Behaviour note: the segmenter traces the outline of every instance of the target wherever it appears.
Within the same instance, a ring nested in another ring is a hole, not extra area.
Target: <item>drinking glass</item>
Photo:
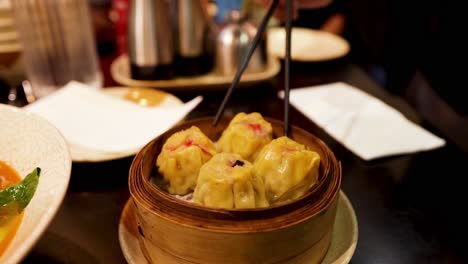
[[[12,0],[15,21],[20,38],[20,42],[23,49],[23,63],[26,75],[31,85],[36,97],[41,98],[62,87],[70,81],[75,80],[100,89],[103,81],[98,61],[95,42],[88,4],[88,0]]]

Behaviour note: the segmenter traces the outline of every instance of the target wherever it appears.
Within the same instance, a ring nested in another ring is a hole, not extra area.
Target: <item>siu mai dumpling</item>
[[[228,126],[224,131],[217,144],[217,148],[219,152],[237,153],[246,159],[252,162],[254,161],[258,153],[264,145],[268,144],[272,139],[272,127],[270,123],[263,119],[260,113],[252,113],[248,114],[244,113],[238,113],[231,121]]]
[[[195,203],[206,206],[211,207],[228,209],[241,208],[249,208],[266,207],[270,204],[266,201],[264,186],[261,178],[255,177],[252,172],[253,165],[238,154],[228,153],[219,153],[201,167],[196,187],[194,193],[194,197]]]
[[[214,144],[198,127],[193,126],[188,129],[180,131],[175,133],[166,140],[158,157],[156,163],[159,172],[167,183],[167,189],[172,194],[185,195],[195,188],[200,167],[210,159],[216,152]]]
[[[319,154],[313,151],[306,149],[306,147],[287,137],[284,136],[273,140],[267,145],[262,150],[259,154],[253,165],[254,175],[262,179],[265,185],[266,196],[270,204],[276,203],[298,198],[304,194],[309,188],[315,184],[318,178],[318,171],[320,160]]]

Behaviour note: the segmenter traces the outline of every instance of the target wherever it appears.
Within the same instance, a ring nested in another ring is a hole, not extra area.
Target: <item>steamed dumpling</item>
[[[219,152],[223,152],[236,153],[240,155],[245,159],[250,161],[254,161],[262,147],[267,144],[272,140],[272,127],[270,123],[264,120],[260,113],[255,113],[247,114],[245,113],[238,113],[231,121],[228,126],[224,131],[217,144],[217,148]]]
[[[253,165],[254,176],[262,178],[265,185],[265,190],[267,198],[270,203],[279,202],[298,198],[304,194],[311,186],[315,184],[318,178],[318,171],[320,160],[319,154],[313,151],[307,150],[305,146],[300,144],[289,138],[283,136],[272,141],[262,149]]]
[[[252,164],[237,154],[229,153],[219,153],[201,167],[196,188],[194,194],[195,203],[211,207],[230,209],[237,208],[247,208],[266,207],[270,204],[266,200],[264,186],[261,178],[254,176],[252,172]]]
[[[200,167],[210,159],[216,152],[214,144],[198,127],[193,126],[188,129],[177,132],[167,139],[162,148],[161,152],[158,157],[156,163],[159,172],[168,183],[167,189],[172,194],[185,195],[195,188]]]

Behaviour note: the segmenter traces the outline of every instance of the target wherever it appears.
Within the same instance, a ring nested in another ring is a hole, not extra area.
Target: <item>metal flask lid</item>
[[[166,79],[171,77],[170,69],[174,58],[174,46],[170,22],[170,6],[168,0],[131,0],[130,4],[128,26],[128,49],[130,62],[132,70],[132,75],[136,74],[143,79]]]
[[[257,27],[248,21],[248,17],[237,10],[228,12],[227,23],[222,27],[217,36],[216,41],[216,46],[215,50],[216,54],[216,73],[222,75],[234,75],[242,61],[247,51],[248,46],[254,37],[257,31]],[[256,50],[255,50],[247,67],[244,73],[256,73],[264,71],[267,62],[266,49],[266,35],[264,35],[261,40]]]

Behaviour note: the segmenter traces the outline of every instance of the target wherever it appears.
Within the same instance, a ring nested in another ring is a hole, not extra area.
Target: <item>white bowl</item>
[[[295,61],[310,62],[317,62],[337,59],[348,54],[350,50],[350,45],[345,39],[340,36],[324,31],[305,28],[300,28],[296,27],[292,28],[291,37],[291,59]],[[274,56],[281,58],[285,58],[285,47],[286,33],[284,27],[273,27],[268,30],[267,45],[268,52]]]
[[[46,229],[57,212],[64,198],[69,182],[71,171],[71,157],[65,140],[58,130],[44,119],[19,108],[0,104],[0,159],[11,166],[23,177],[37,167],[42,169],[38,187],[31,201],[25,210],[21,224],[15,236],[4,253],[0,257],[0,263],[19,263],[31,249]]]

